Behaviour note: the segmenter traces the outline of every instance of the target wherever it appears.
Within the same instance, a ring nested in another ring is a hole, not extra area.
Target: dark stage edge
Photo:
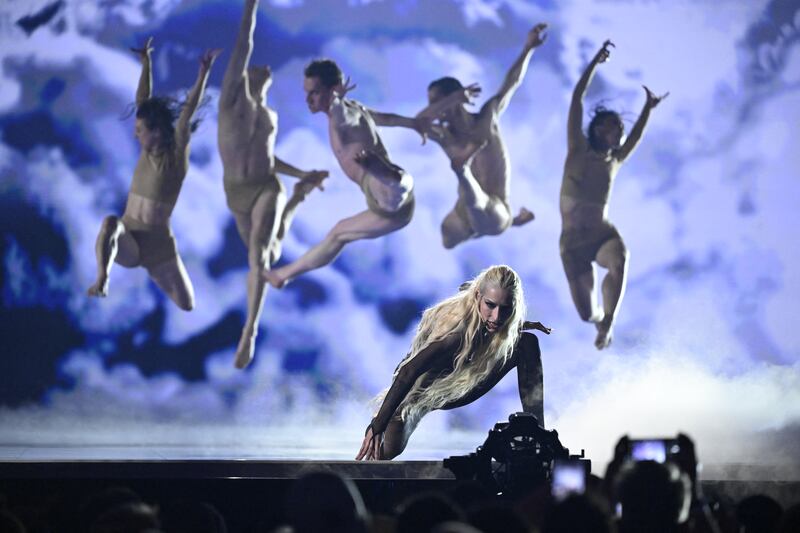
[[[187,479],[248,479],[281,480],[295,479],[309,472],[328,471],[356,480],[455,480],[453,474],[443,466],[442,461],[369,461],[279,460],[228,459],[224,460],[201,459],[197,460],[90,460],[68,461],[61,460],[11,461],[0,462],[0,479]]]
[[[123,485],[133,489],[149,502],[167,502],[179,497],[197,501],[206,501],[216,506],[227,519],[230,532],[250,532],[255,521],[265,521],[276,527],[282,519],[281,505],[294,480],[306,473],[318,471],[334,472],[355,481],[368,509],[376,513],[390,514],[399,503],[416,494],[427,491],[448,492],[459,483],[440,460],[383,461],[260,459],[256,458],[148,459],[26,459],[0,457],[0,492],[12,502],[33,505],[45,495],[56,494],[76,507],[87,496],[106,487]],[[727,464],[706,466],[701,476],[701,484],[705,495],[737,501],[754,494],[765,494],[774,498],[785,507],[800,502],[800,468],[796,465]]]

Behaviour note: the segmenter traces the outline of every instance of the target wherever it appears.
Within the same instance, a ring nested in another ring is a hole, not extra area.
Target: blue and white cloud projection
[[[707,462],[750,460],[788,461],[800,418],[800,330],[796,311],[800,282],[797,200],[800,196],[796,128],[800,120],[800,11],[795,1],[636,2],[520,0],[261,1],[252,62],[272,65],[275,81],[268,102],[280,115],[277,154],[299,167],[331,169],[327,187],[303,204],[284,246],[284,259],[297,258],[338,220],[364,208],[362,195],[342,174],[328,146],[325,118],[308,114],[302,97],[302,68],[312,57],[332,56],[358,86],[351,96],[376,109],[411,115],[425,106],[427,82],[446,74],[483,85],[485,99],[496,90],[533,24],[546,20],[551,28],[501,123],[513,165],[512,204],[536,212],[534,223],[446,251],[440,244],[439,223],[455,202],[456,181],[442,152],[407,130],[380,131],[393,159],[416,177],[417,210],[411,225],[387,238],[350,244],[333,265],[306,275],[282,291],[268,292],[255,363],[246,373],[232,369],[232,356],[244,320],[246,255],[224,201],[216,139],[216,101],[227,52],[213,69],[203,123],[192,139],[191,167],[172,220],[178,243],[196,290],[197,309],[184,314],[161,295],[142,270],[114,269],[109,298],[99,301],[84,297],[95,271],[94,238],[104,215],[121,212],[138,152],[131,119],[119,118],[133,99],[140,66],[128,49],[153,34],[155,91],[179,95],[193,83],[197,59],[205,47],[231,48],[241,15],[240,1],[115,0],[102,3],[34,0],[0,6],[0,223],[2,254],[2,344],[0,410],[3,443],[189,444],[210,454],[345,458],[354,455],[371,412],[367,400],[386,385],[410,342],[421,309],[453,293],[460,283],[491,263],[509,263],[523,276],[531,316],[553,327],[553,334],[543,339],[547,425],[558,429],[564,444],[602,463],[619,435],[692,434]],[[596,352],[593,328],[580,321],[572,305],[558,254],[558,194],[566,145],[565,120],[571,89],[592,54],[606,37],[616,42],[611,62],[601,66],[587,99],[587,109],[599,102],[624,112],[629,127],[645,100],[641,84],[672,94],[654,113],[640,148],[618,175],[609,212],[631,251],[629,283],[611,350]],[[403,457],[438,457],[475,449],[493,423],[520,409],[513,372],[496,390],[467,408],[428,416]]]

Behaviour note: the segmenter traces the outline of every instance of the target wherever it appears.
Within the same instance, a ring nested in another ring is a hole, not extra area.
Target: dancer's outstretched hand
[[[603,44],[601,48],[597,53],[594,60],[598,63],[603,63],[609,60],[610,55],[610,51],[609,47],[615,47],[615,44],[611,40],[606,40]]]
[[[474,105],[476,103],[472,100],[478,97],[482,91],[481,86],[477,83],[473,83],[464,88],[463,95],[463,103],[470,105]]]
[[[382,445],[384,436],[383,433],[373,434],[372,426],[370,425],[367,429],[361,448],[356,456],[356,460],[377,460],[382,459]]]
[[[413,126],[415,131],[421,135],[422,141],[422,145],[426,144],[428,136],[428,132],[433,125],[434,120],[433,117],[428,116],[424,115],[419,115],[413,119]]]
[[[139,56],[141,60],[148,58],[154,49],[152,46],[153,37],[151,35],[146,41],[143,47],[139,48],[131,47],[130,50],[135,53]]]
[[[295,185],[295,193],[299,192],[303,194],[309,194],[315,187],[321,191],[324,191],[324,187],[322,183],[329,175],[329,171],[317,170],[313,170],[306,173]]]
[[[548,25],[545,23],[539,23],[532,28],[529,32],[527,37],[526,46],[531,49],[539,46],[544,43],[547,38],[546,30]]]
[[[352,82],[349,76],[344,80],[344,82],[334,87],[334,92],[339,98],[343,98],[346,94],[356,88],[358,86]]]
[[[642,86],[646,92],[647,97],[647,101],[646,105],[651,109],[655,108],[658,104],[671,93],[667,92],[660,96],[656,96],[647,86],[643,85]]]
[[[521,330],[538,330],[543,332],[548,335],[551,333],[552,329],[543,325],[541,322],[525,321],[522,326]]]
[[[201,57],[200,62],[200,71],[208,71],[211,67],[216,59],[221,53],[223,49],[217,48],[215,49],[207,49]]]

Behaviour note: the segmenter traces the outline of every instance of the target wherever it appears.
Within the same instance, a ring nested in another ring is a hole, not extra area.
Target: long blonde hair
[[[514,270],[505,265],[496,265],[487,268],[470,281],[462,285],[459,293],[427,309],[423,314],[409,353],[395,370],[395,377],[399,370],[429,345],[453,334],[460,334],[460,345],[454,358],[453,371],[447,375],[436,380],[427,387],[422,388],[418,379],[398,409],[403,420],[414,419],[461,398],[489,376],[492,371],[510,358],[517,343],[526,314],[525,300],[521,280]],[[505,290],[511,295],[512,311],[500,328],[493,334],[489,343],[480,344],[476,350],[474,342],[482,327],[479,309],[479,299],[490,285]]]

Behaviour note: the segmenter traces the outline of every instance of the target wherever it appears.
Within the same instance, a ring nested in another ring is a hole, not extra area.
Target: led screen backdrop
[[[194,0],[33,1],[4,2],[0,8],[0,236],[2,279],[0,424],[3,443],[189,445],[219,452],[345,458],[355,454],[372,411],[367,401],[388,384],[394,367],[406,352],[422,309],[456,291],[459,284],[490,264],[508,263],[522,275],[531,318],[554,328],[541,342],[545,373],[547,426],[557,428],[565,445],[604,461],[618,435],[670,435],[681,429],[697,437],[699,450],[727,462],[762,456],[787,461],[800,417],[799,222],[800,10],[793,1],[593,1],[452,0],[341,1],[261,0],[252,63],[271,65],[274,78],[268,104],[280,114],[276,154],[299,167],[331,170],[325,192],[314,191],[301,207],[284,245],[284,259],[294,259],[323,237],[336,221],[364,209],[363,195],[340,171],[328,144],[326,119],[307,112],[302,89],[302,69],[313,57],[334,57],[357,86],[350,96],[375,109],[411,115],[425,107],[427,83],[446,74],[483,86],[479,105],[496,91],[534,23],[549,22],[549,38],[537,51],[501,123],[512,164],[512,208],[527,207],[537,215],[531,224],[444,250],[438,224],[455,203],[457,182],[442,151],[410,130],[383,128],[380,133],[393,159],[415,177],[417,204],[413,222],[388,237],[350,244],[335,262],[267,295],[255,363],[244,373],[231,366],[244,315],[247,257],[225,203],[216,137],[216,107],[221,79],[240,22],[242,2]],[[196,292],[196,310],[184,313],[161,295],[142,270],[113,269],[109,297],[99,301],[84,296],[95,275],[94,241],[103,216],[122,211],[138,152],[131,118],[121,118],[134,99],[140,64],[128,47],[154,36],[155,92],[181,96],[194,80],[203,48],[226,49],[212,70],[202,124],[192,139],[191,166],[173,217],[173,227]],[[587,62],[607,37],[616,43],[610,62],[600,66],[586,99],[586,117],[596,103],[621,111],[629,129],[645,101],[641,84],[671,95],[653,113],[642,143],[617,176],[608,211],[631,252],[628,286],[611,349],[599,352],[593,348],[594,328],[580,321],[572,304],[558,253],[558,196],[566,145],[566,116],[572,88]],[[520,409],[514,373],[482,400],[466,408],[427,417],[404,457],[435,457],[475,449],[493,423]]]

